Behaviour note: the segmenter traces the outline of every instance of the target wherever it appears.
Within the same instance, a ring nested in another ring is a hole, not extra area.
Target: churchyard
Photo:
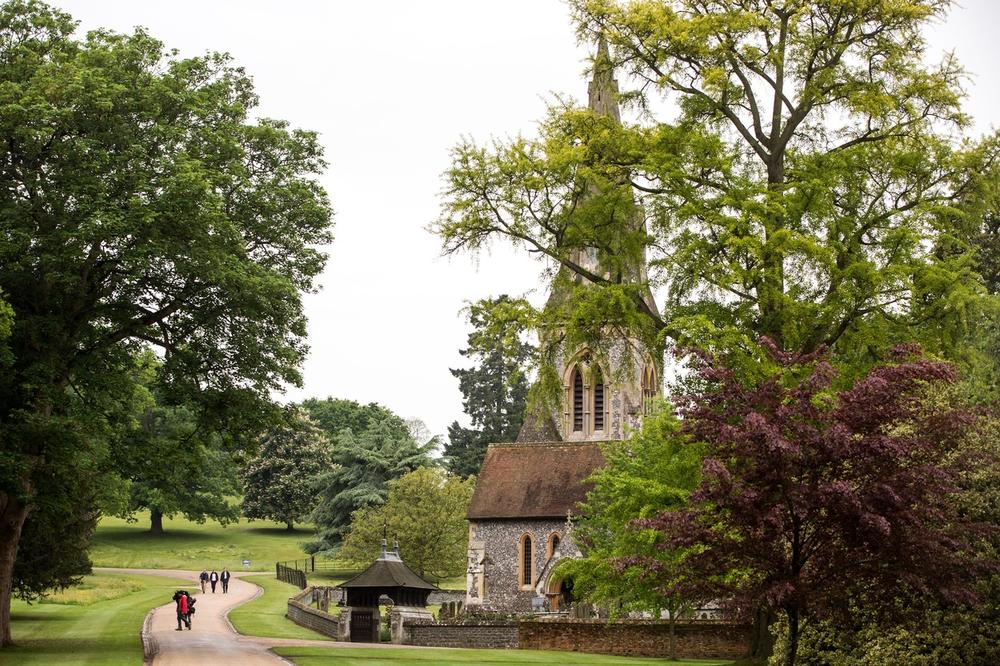
[[[0,0],[0,664],[241,664],[676,664],[680,666],[996,666],[1000,658],[1000,71],[996,67],[1000,4],[943,0],[540,0],[529,2],[226,3],[183,0],[167,3]]]

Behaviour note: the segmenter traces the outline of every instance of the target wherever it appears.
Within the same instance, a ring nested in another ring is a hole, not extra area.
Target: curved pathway
[[[221,582],[215,594],[210,591],[201,594],[198,578],[200,572],[175,570],[105,568],[95,567],[95,570],[167,577],[192,581],[187,588],[196,598],[196,611],[192,619],[192,630],[176,631],[176,613],[173,601],[156,608],[147,615],[142,631],[144,643],[154,651],[152,666],[287,666],[291,663],[273,653],[270,648],[282,646],[310,646],[330,648],[359,646],[351,643],[322,640],[286,639],[244,636],[236,632],[226,616],[232,609],[259,596],[264,591],[259,586],[238,579],[247,575],[259,575],[265,572],[233,572],[228,594],[221,594]],[[365,644],[365,647],[404,647],[390,644]]]

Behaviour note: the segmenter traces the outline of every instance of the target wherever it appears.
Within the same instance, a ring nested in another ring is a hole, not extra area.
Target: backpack
[[[188,594],[188,614],[192,616],[195,612],[195,607],[196,599]]]

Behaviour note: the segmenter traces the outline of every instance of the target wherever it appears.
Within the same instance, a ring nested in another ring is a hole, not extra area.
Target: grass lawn
[[[345,648],[289,648],[275,648],[278,654],[292,660],[298,666],[364,666],[370,664],[383,664],[392,666],[446,664],[477,666],[482,664],[501,665],[534,664],[553,664],[625,666],[648,664],[661,664],[665,666],[727,666],[733,662],[704,660],[692,661],[674,661],[663,659],[620,657],[569,652],[519,650],[429,649]]]
[[[150,535],[148,511],[138,514],[139,521],[133,524],[110,516],[102,518],[93,540],[90,555],[94,566],[105,567],[177,569],[201,570],[227,567],[234,571],[242,570],[242,559],[250,560],[252,571],[274,571],[274,562],[306,558],[300,546],[313,538],[312,526],[298,528],[290,533],[284,525],[267,521],[241,522],[223,527],[213,522],[198,524],[179,517],[164,520],[164,535]]]
[[[298,587],[276,580],[273,575],[250,576],[243,579],[258,585],[264,589],[264,594],[253,601],[239,607],[230,612],[229,619],[240,634],[266,637],[329,640],[326,636],[301,627],[285,617],[287,606],[287,599],[300,591]]]
[[[72,666],[88,664],[113,666],[142,664],[143,655],[140,632],[145,615],[152,608],[169,602],[176,588],[191,583],[162,577],[99,573],[85,578],[83,586],[52,595],[40,603],[30,605],[16,600],[12,602],[12,632],[16,646],[0,651],[0,664],[14,666],[47,666],[53,664]]]

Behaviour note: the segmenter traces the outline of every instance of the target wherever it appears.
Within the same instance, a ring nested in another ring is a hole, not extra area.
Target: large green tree
[[[239,518],[239,507],[227,499],[238,493],[235,463],[229,451],[223,448],[222,438],[205,423],[198,420],[192,406],[163,404],[163,391],[158,382],[159,364],[151,353],[147,351],[139,355],[137,366],[138,375],[136,425],[116,442],[111,451],[113,471],[125,481],[125,495],[121,504],[111,509],[122,517],[133,519],[136,512],[144,509],[150,511],[150,531],[155,534],[163,534],[163,518],[180,513],[190,520],[201,522],[211,518],[224,525]]]
[[[653,344],[663,340],[760,358],[754,342],[763,334],[790,351],[830,346],[837,362],[864,369],[895,343],[918,338],[929,349],[957,356],[980,302],[981,288],[970,249],[956,239],[957,202],[969,194],[974,175],[994,161],[994,149],[962,144],[967,119],[960,108],[962,71],[953,56],[929,66],[922,30],[946,12],[948,0],[869,1],[676,0],[658,1],[570,0],[574,22],[583,40],[603,38],[610,47],[595,59],[595,79],[611,92],[611,67],[637,88],[621,97],[647,111],[641,123],[621,125],[615,118],[564,104],[555,107],[534,139],[520,138],[483,147],[467,140],[456,147],[447,176],[444,209],[436,228],[447,252],[473,251],[500,237],[559,266],[578,288],[552,315],[571,341],[596,343],[618,325]],[[658,311],[646,305],[644,286],[614,266],[639,256],[646,249],[649,282],[662,288]],[[953,241],[951,252],[936,251],[945,239]],[[580,258],[597,255],[598,265]]]
[[[288,530],[294,530],[294,522],[303,520],[315,507],[317,500],[314,488],[317,478],[329,469],[331,456],[330,442],[306,414],[296,410],[286,416],[286,422],[268,429],[261,435],[257,454],[244,468],[241,473],[244,493],[242,503],[243,514],[249,519],[268,519],[285,523]]]
[[[680,432],[680,423],[667,405],[645,418],[642,428],[625,441],[608,443],[602,447],[607,464],[591,476],[593,486],[579,512],[580,516],[574,523],[572,534],[584,557],[561,562],[554,576],[572,580],[573,595],[608,608],[616,614],[634,611],[650,612],[656,617],[668,610],[670,632],[670,656],[676,659],[675,620],[700,599],[686,595],[688,587],[682,562],[686,549],[664,549],[662,535],[655,530],[637,526],[636,521],[653,518],[664,512],[684,508],[699,480],[703,449]]]
[[[467,565],[468,526],[466,516],[474,489],[474,481],[451,475],[439,469],[423,467],[408,473],[388,483],[388,495],[385,504],[358,509],[352,516],[350,528],[338,553],[338,559],[354,566],[365,567],[378,557],[383,534],[398,543],[400,555],[404,562],[420,575],[433,582],[464,573]]]
[[[310,290],[326,259],[314,246],[329,242],[330,208],[316,177],[324,165],[315,133],[290,129],[285,122],[252,117],[257,101],[250,78],[219,53],[182,60],[143,30],[125,36],[100,29],[76,38],[76,24],[68,15],[38,2],[15,0],[0,7],[0,288],[13,311],[8,363],[0,377],[0,646],[11,643],[9,612],[15,562],[26,521],[58,499],[52,480],[76,456],[122,385],[138,347],[152,344],[163,351],[163,376],[175,400],[181,393],[216,412],[216,422],[257,415],[272,391],[300,380],[297,367],[305,352],[301,291]],[[81,490],[75,502],[86,502],[97,493]]]
[[[431,465],[430,454],[438,444],[436,437],[421,445],[408,432],[400,433],[394,420],[386,418],[371,422],[366,430],[356,434],[350,430],[344,430],[335,438],[332,448],[332,468],[320,476],[315,487],[319,501],[310,518],[317,528],[317,540],[305,547],[308,552],[335,552],[343,540],[355,511],[365,507],[379,506],[387,500],[389,482],[420,467]]]
[[[384,421],[399,437],[410,433],[406,420],[380,404],[372,402],[364,405],[352,400],[328,397],[324,399],[311,398],[301,401],[300,406],[331,441],[344,430],[350,430],[355,433],[363,433],[374,421]]]
[[[474,329],[468,336],[468,347],[460,351],[461,355],[472,360],[476,364],[471,368],[451,369],[451,373],[458,379],[465,413],[470,417],[472,428],[463,427],[456,421],[449,426],[449,441],[443,450],[449,471],[464,477],[478,474],[489,443],[515,441],[524,419],[528,390],[526,370],[533,348],[520,337],[520,328],[512,322],[508,325],[489,326],[490,314],[511,304],[511,299],[505,295],[471,305],[468,318]]]

